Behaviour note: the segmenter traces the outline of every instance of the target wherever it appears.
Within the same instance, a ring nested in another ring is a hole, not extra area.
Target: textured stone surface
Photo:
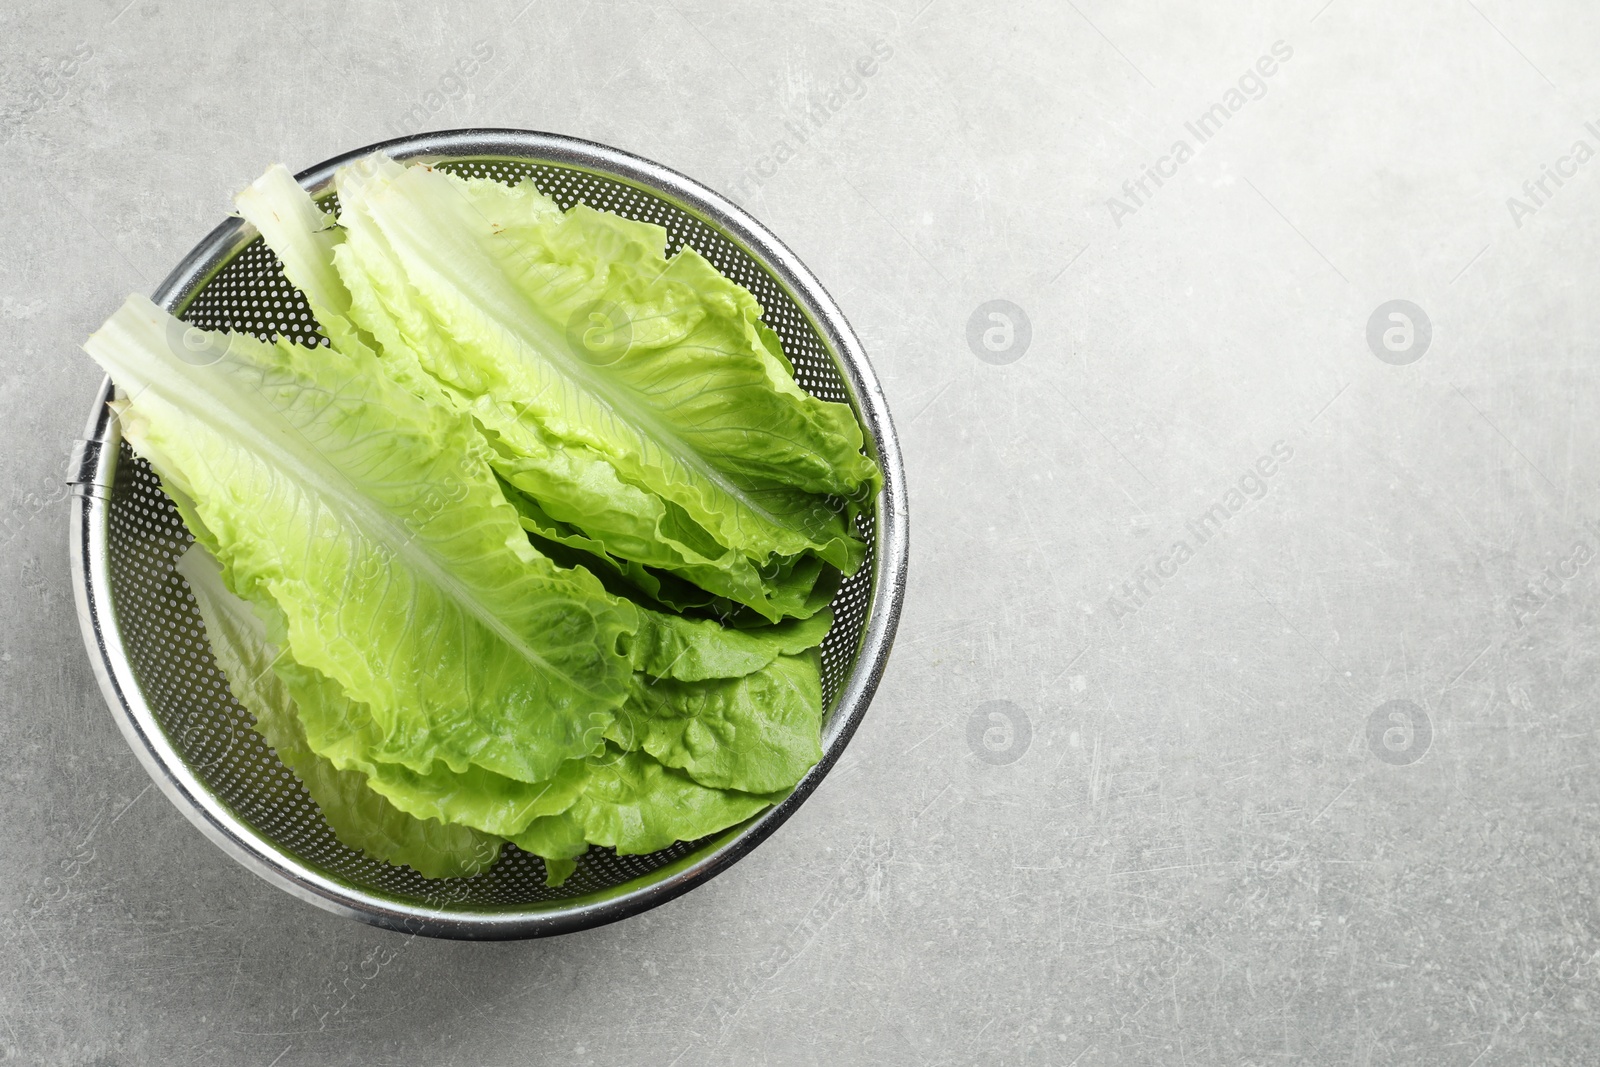
[[[0,459],[7,488],[0,571],[0,1053],[26,1064],[1100,1064],[1574,1064],[1600,1061],[1596,670],[1600,366],[1594,355],[1600,161],[1561,163],[1578,139],[1600,151],[1599,14],[1579,0],[1247,3],[666,3],[265,3],[49,0],[0,10]],[[556,941],[488,946],[406,941],[304,906],[235,866],[153,791],[105,709],[77,635],[59,473],[100,377],[76,345],[131,290],[147,291],[228,210],[230,194],[275,159],[296,168],[409,129],[473,125],[557,130],[629,148],[737,195],[825,279],[867,344],[896,412],[912,485],[914,570],[901,638],[878,700],[840,769],[776,837],[712,884],[636,920]],[[1419,360],[1368,348],[1368,317],[1396,298],[1425,309],[1432,341]],[[1032,325],[1027,351],[1005,350],[1006,322],[970,316],[992,299],[1016,304]],[[1289,55],[1230,102],[1227,92],[1276,44]],[[1228,118],[1204,144],[1186,126],[1221,102]],[[450,71],[480,43],[493,55],[459,84]],[[1218,502],[1225,517],[1203,543],[1187,526]],[[1170,175],[1132,198],[1121,188],[1158,164]],[[1526,194],[1545,164],[1577,173]],[[1414,729],[1389,718],[1388,701],[1409,701]]]

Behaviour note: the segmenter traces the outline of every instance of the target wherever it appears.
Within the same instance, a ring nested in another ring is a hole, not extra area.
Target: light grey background
[[[1597,680],[1596,287],[1600,159],[1534,202],[1522,191],[1600,120],[1600,14],[1580,0],[973,2],[363,3],[58,0],[0,11],[0,426],[7,497],[0,568],[0,1052],[26,1064],[491,1065],[525,1064],[1584,1064],[1600,1059]],[[100,378],[77,344],[131,291],[148,291],[229,208],[231,194],[275,160],[297,169],[406,129],[473,125],[555,130],[625,147],[736,195],[803,257],[851,316],[888,391],[908,460],[913,520],[913,583],[889,675],[841,767],[788,825],[728,875],[644,917],[558,940],[492,946],[411,941],[331,917],[262,883],[229,861],[150,788],[94,686],[72,606],[60,470]],[[1293,53],[1224,127],[1130,214],[1108,207],[1250,68],[1280,40]],[[1368,316],[1391,299],[1413,300],[1432,319],[1431,347],[1409,366],[1380,362],[1366,343]],[[993,298],[1021,306],[1033,336],[1020,360],[996,366],[968,347],[969,316]],[[1279,443],[1293,454],[1204,545],[1185,529]],[[1135,601],[1111,599],[1183,537],[1194,554]],[[446,76],[481,41],[494,55],[460,85]],[[786,120],[814,132],[773,170]],[[893,52],[867,79],[848,80],[875,41]],[[1409,726],[1374,712],[1395,699],[1414,706]]]

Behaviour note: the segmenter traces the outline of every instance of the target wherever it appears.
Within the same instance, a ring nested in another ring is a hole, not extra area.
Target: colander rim
[[[832,297],[786,245],[744,210],[710,188],[665,166],[612,147],[560,134],[501,128],[477,128],[426,133],[383,141],[333,157],[295,175],[313,195],[326,192],[338,167],[379,150],[400,161],[517,160],[584,171],[637,187],[711,226],[767,270],[812,326],[839,371],[884,475],[884,487],[875,504],[876,538],[871,589],[858,655],[837,697],[823,740],[823,757],[783,802],[663,868],[599,893],[514,907],[427,907],[347,884],[302,863],[229,809],[199,778],[170,743],[139,686],[112,604],[107,528],[121,432],[107,405],[115,391],[109,376],[103,382],[72,465],[71,564],[80,627],[98,683],[128,744],[170,801],[228,855],[261,878],[322,909],[397,932],[458,939],[519,939],[575,932],[618,921],[670,901],[725,871],[777,830],[805,801],[837,762],[864,715],[887,663],[904,599],[909,541],[903,462],[883,391],[859,341]],[[176,314],[257,235],[255,228],[232,217],[204,238],[154,291],[152,301]]]

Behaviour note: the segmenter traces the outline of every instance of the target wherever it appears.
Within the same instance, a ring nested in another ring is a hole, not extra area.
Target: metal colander
[[[667,229],[670,252],[686,242],[757,297],[808,392],[854,406],[885,477],[884,491],[859,524],[868,546],[867,562],[833,599],[836,621],[822,648],[824,704],[823,758],[785,802],[726,832],[639,857],[592,847],[563,887],[547,888],[542,860],[508,845],[496,866],[472,878],[435,880],[367,858],[337,841],[306,792],[255,731],[214,663],[197,609],[174,565],[192,539],[147,463],[129,451],[107,406],[115,387],[105,381],[73,465],[72,561],[82,629],[99,682],[131,747],[175,804],[229,854],[262,877],[328,910],[395,930],[459,938],[515,938],[563,933],[614,921],[670,900],[732,865],[778,827],[815,788],[848,744],[884,669],[903,595],[908,545],[902,464],[884,397],[857,339],[823,287],[774,236],[730,201],[669,169],[611,148],[555,135],[506,130],[468,130],[423,135],[382,143],[328,161],[297,176],[302,185],[326,202],[336,167],[380,148],[399,161],[424,161],[465,176],[533,181],[564,208],[580,202]],[[155,302],[194,325],[317,343],[318,325],[254,229],[236,218],[214,230],[152,295]]]

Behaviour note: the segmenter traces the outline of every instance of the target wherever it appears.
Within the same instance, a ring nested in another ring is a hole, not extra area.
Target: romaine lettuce
[[[580,206],[564,212],[532,186],[468,180],[375,156],[339,170],[337,221],[276,166],[237,199],[307,299],[328,344],[309,347],[193,330],[134,296],[84,346],[122,388],[116,406],[127,441],[153,465],[198,543],[181,563],[217,659],[235,694],[348,846],[435,877],[471,875],[493,862],[505,840],[544,858],[550,884],[560,884],[591,844],[639,854],[727,829],[784,797],[821,755],[822,690],[817,649],[833,620],[825,605],[865,552],[854,518],[881,482],[850,409],[804,394],[755,300],[688,247],[667,258],[663,230]]]

